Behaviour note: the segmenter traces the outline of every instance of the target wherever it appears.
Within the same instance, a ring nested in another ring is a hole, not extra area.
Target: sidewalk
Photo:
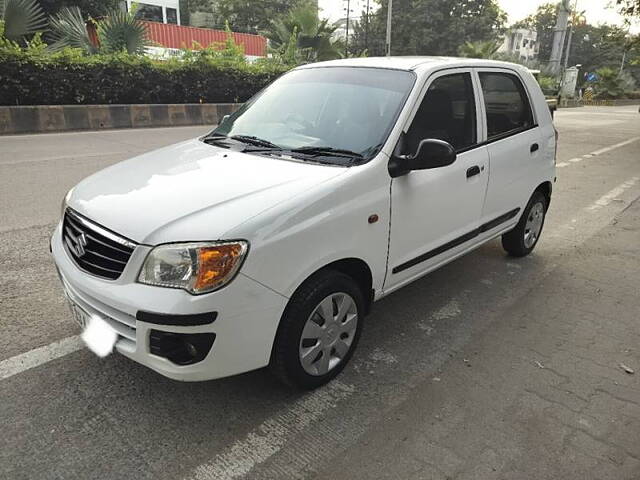
[[[636,201],[609,226],[569,255],[560,257],[555,268],[516,305],[468,344],[470,349],[451,359],[434,378],[415,389],[404,402],[356,443],[333,461],[330,467],[316,477],[323,479],[591,479],[640,480],[640,201]],[[625,372],[621,364],[635,370],[634,374]]]

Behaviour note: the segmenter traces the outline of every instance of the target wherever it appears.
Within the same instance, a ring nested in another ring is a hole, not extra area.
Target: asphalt
[[[558,111],[556,122],[560,135],[558,179],[543,237],[534,254],[519,260],[507,258],[496,240],[376,303],[351,364],[331,385],[304,395],[279,386],[264,370],[213,382],[186,384],[170,381],[116,354],[102,360],[83,349],[0,380],[0,479],[196,478],[479,479],[640,479],[640,288],[640,138],[640,118],[635,107],[595,107]],[[65,307],[47,248],[48,237],[58,219],[61,197],[79,178],[134,154],[204,133],[203,127],[0,137],[0,364],[78,333]]]

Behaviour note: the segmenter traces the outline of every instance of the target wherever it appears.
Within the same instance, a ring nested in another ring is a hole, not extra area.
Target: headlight
[[[244,241],[228,242],[170,244],[157,246],[148,254],[138,278],[139,283],[171,288],[181,288],[192,294],[202,294],[221,288],[232,280],[238,271],[248,250],[248,243]]]
[[[67,207],[68,201],[73,191],[73,188],[69,190],[63,199],[61,206],[61,217],[64,217],[65,212]]]

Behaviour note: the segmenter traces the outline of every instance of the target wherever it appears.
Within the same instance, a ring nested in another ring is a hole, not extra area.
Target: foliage
[[[47,26],[46,18],[37,1],[38,0],[0,0],[0,17],[3,22],[3,37],[7,40],[21,44],[25,44],[31,36],[37,32],[45,30]]]
[[[640,0],[616,0],[616,3],[619,9],[622,14],[628,17],[640,16]]]
[[[459,47],[467,42],[484,41],[497,41],[504,30],[506,15],[499,7],[495,0],[394,0],[393,5],[392,30],[392,55],[457,55]],[[373,55],[385,55],[386,24],[388,0],[380,0],[380,8],[371,15],[367,35],[366,22],[356,26],[353,38],[350,43],[350,52],[358,53],[367,50]]]
[[[66,47],[77,48],[88,54],[107,53],[112,53],[124,51],[130,54],[143,54],[147,41],[146,25],[135,17],[135,10],[128,12],[118,9],[107,12],[107,16],[98,23],[98,29],[99,47],[94,45],[87,31],[86,25],[79,7],[65,7],[51,18],[51,38],[53,42],[49,48],[53,51],[59,50]]]
[[[538,75],[537,80],[544,94],[550,96],[557,95],[559,87],[557,78],[550,75],[546,75],[542,73]]]
[[[112,104],[228,102],[243,102],[284,72],[286,67],[266,63],[257,65],[245,64],[237,68],[225,68],[204,57],[196,62],[161,62],[121,52],[112,54],[86,56],[81,50],[67,48],[55,53],[36,53],[23,50],[11,51],[0,48],[0,105],[79,104]]]
[[[51,30],[50,37],[53,42],[50,46],[51,51],[56,51],[66,47],[78,48],[89,54],[97,53],[98,49],[92,42],[88,34],[86,24],[79,7],[66,7],[50,18],[50,22]]]
[[[244,53],[244,49],[242,45],[236,44],[231,29],[227,23],[226,30],[226,37],[225,42],[217,43],[212,44],[205,48],[195,42],[190,49],[183,49],[180,59],[175,61],[197,64],[204,63],[208,65],[215,65],[224,68],[243,68],[247,62]]]
[[[606,25],[595,26],[587,24],[582,25],[578,24],[574,28],[568,65],[582,64],[581,71],[586,72],[592,72],[603,67],[609,67],[616,70],[620,68],[621,62],[627,48],[626,30],[618,26]]]
[[[328,19],[319,19],[317,9],[309,3],[294,8],[285,16],[272,22],[271,27],[265,34],[271,42],[272,53],[284,59],[285,63],[307,63],[341,58],[344,47],[342,41],[331,38],[337,28],[329,25]]]
[[[132,54],[140,54],[144,53],[144,49],[147,42],[147,36],[146,27],[143,22],[136,18],[135,11],[131,12],[126,12],[120,9],[115,9],[108,12],[108,15],[98,25],[98,35],[100,42],[101,50],[106,53],[125,52]]]
[[[65,7],[78,7],[82,13],[83,18],[99,18],[104,16],[113,9],[119,8],[122,2],[119,0],[38,0],[41,6],[47,16],[52,16],[56,14]]]
[[[604,99],[617,98],[623,97],[625,93],[632,91],[635,86],[635,82],[631,79],[629,74],[620,73],[620,72],[612,68],[605,67],[597,70],[598,79],[595,83],[596,97]]]
[[[234,32],[256,33],[270,29],[272,20],[286,15],[288,11],[302,4],[313,3],[308,0],[217,0],[183,0],[183,8],[182,12],[187,11],[189,16],[198,13],[206,13],[209,19],[204,26],[211,28],[223,28],[227,21]]]
[[[494,41],[477,41],[475,42],[467,42],[459,47],[459,55],[463,57],[486,59],[494,59],[500,44]]]

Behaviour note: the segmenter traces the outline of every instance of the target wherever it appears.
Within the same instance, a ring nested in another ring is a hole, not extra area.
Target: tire
[[[288,386],[308,390],[316,388],[327,383],[341,372],[349,361],[356,347],[362,330],[365,305],[363,293],[354,280],[345,274],[331,270],[325,270],[313,275],[301,285],[291,298],[283,314],[273,347],[270,368],[277,378]],[[325,316],[331,317],[328,322]]]
[[[531,253],[537,244],[541,235],[548,206],[548,202],[546,196],[537,190],[532,196],[515,228],[502,236],[502,245],[508,254],[515,257],[522,257]]]

